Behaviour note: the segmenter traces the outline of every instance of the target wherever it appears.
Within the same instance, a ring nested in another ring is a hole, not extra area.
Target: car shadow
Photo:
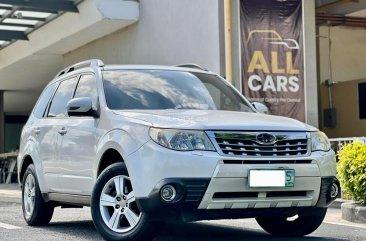
[[[167,224],[160,234],[153,241],[199,241],[249,241],[253,240],[258,241],[262,240],[281,241],[297,241],[301,240],[308,241],[348,241],[344,239],[327,238],[321,237],[290,237],[276,237],[272,236],[261,230],[257,230],[243,227],[243,228],[210,223],[176,223],[174,224]]]
[[[48,230],[47,231],[60,233],[63,236],[67,235],[67,237],[71,237],[73,241],[74,240],[79,240],[77,241],[86,240],[104,240],[97,231],[94,226],[93,222],[90,220],[83,220],[81,221],[62,221],[52,222],[48,225],[41,228],[46,230]]]
[[[308,241],[348,241],[344,239],[329,238],[309,236],[300,238],[298,237],[274,237],[261,230],[252,229],[243,227],[243,228],[210,223],[192,222],[194,223],[170,223],[160,227],[156,227],[160,232],[152,241],[245,241],[249,241],[253,240],[258,241],[266,240],[275,241],[297,241],[301,240]],[[52,222],[48,226],[43,228],[49,231],[62,233],[75,238],[75,240],[103,240],[94,227],[93,222],[89,220],[84,221]]]

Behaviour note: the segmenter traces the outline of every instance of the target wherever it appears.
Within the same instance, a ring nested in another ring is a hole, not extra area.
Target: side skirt
[[[50,193],[42,193],[43,199],[47,202],[52,201],[57,203],[64,204],[72,205],[80,207],[81,206],[90,206],[91,204],[91,196],[75,195],[70,194]],[[60,205],[63,206],[65,205]]]

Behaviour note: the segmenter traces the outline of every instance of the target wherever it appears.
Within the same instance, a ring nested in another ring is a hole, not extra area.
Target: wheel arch
[[[98,143],[97,148],[97,153],[93,169],[94,171],[94,175],[95,181],[102,171],[111,164],[121,161],[125,163],[128,168],[127,158],[130,154],[136,151],[139,147],[135,141],[131,137],[127,132],[121,129],[115,129],[110,131],[103,136]]]
[[[122,156],[117,150],[113,148],[108,148],[110,149],[105,150],[100,159],[97,171],[97,177],[99,177],[99,176],[106,168],[115,163],[122,162],[124,163],[124,160]]]
[[[23,159],[20,170],[19,175],[19,181],[20,185],[22,185],[22,181],[26,170],[27,168],[30,164],[34,164],[34,162],[31,156],[30,155],[26,155]]]

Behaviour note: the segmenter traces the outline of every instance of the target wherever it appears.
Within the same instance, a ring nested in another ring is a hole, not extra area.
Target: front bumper
[[[244,198],[235,197],[235,201],[223,201],[209,205],[215,205],[210,208],[198,208],[205,204],[203,199],[207,194],[207,188],[211,179],[201,179],[171,178],[162,180],[154,189],[152,193],[146,198],[136,198],[139,209],[148,214],[155,220],[168,220],[166,219],[189,221],[209,219],[244,218],[252,218],[274,216],[293,216],[301,212],[305,213],[309,215],[321,208],[326,208],[337,198],[331,195],[331,185],[335,184],[339,186],[338,180],[334,177],[320,179],[321,183],[320,194],[316,206],[303,205],[299,199],[289,199],[286,201],[282,200],[268,199],[264,202],[259,198],[245,198],[245,193],[241,193]],[[160,191],[165,185],[172,185],[177,191],[177,197],[171,202],[166,202],[161,198]],[[277,205],[265,205],[263,204],[271,202],[277,202]],[[282,205],[285,203],[291,203],[295,205]],[[234,197],[233,192],[228,192]],[[295,194],[300,192],[292,191]]]
[[[332,151],[326,152],[315,152],[308,156],[303,157],[279,158],[269,162],[267,158],[255,158],[246,163],[244,158],[222,156],[215,152],[180,152],[166,149],[150,141],[143,146],[135,153],[131,154],[126,162],[130,175],[136,198],[142,211],[156,213],[163,209],[162,213],[177,213],[180,209],[192,212],[203,211],[207,213],[211,211],[228,210],[239,213],[251,213],[255,215],[262,210],[287,210],[295,213],[301,209],[308,207],[327,207],[333,199],[329,198],[328,191],[330,187],[329,183],[333,181],[336,174],[334,153]],[[248,174],[250,169],[295,169],[295,187],[279,188],[249,188],[248,183]],[[166,203],[161,200],[159,192],[161,187],[166,184],[178,185],[182,190],[180,199],[172,203]],[[195,200],[190,202],[185,199],[192,195],[191,189],[192,183],[200,188]],[[296,158],[296,162],[292,161]],[[253,212],[250,210],[258,210]]]

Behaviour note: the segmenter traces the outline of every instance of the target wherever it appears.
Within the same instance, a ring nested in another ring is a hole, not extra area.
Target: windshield
[[[103,72],[104,86],[106,96],[107,104],[110,109],[122,110],[131,109],[189,109],[212,110],[226,110],[235,111],[254,112],[250,106],[242,97],[217,76],[211,74],[164,70],[112,70]]]

